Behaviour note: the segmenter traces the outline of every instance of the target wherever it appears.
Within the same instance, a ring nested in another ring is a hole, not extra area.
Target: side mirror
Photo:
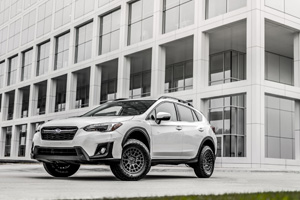
[[[159,112],[158,114],[157,112],[156,119],[157,124],[160,124],[162,120],[165,120],[166,121],[171,119],[171,117],[170,113],[164,112]]]

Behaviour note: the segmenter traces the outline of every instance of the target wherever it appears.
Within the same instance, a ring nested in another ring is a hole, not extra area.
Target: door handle
[[[181,126],[177,126],[176,128],[178,131],[182,130],[182,127]]]
[[[201,133],[202,132],[204,131],[204,127],[203,129],[202,127],[198,129]]]

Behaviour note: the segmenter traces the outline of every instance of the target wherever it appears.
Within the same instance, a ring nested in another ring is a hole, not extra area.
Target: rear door
[[[183,135],[182,129],[178,124],[178,119],[174,103],[168,102],[163,102],[154,109],[150,115],[151,120],[149,122],[151,126],[152,132],[152,145],[153,159],[180,159],[182,150],[182,133]],[[171,114],[171,119],[166,121],[161,121],[161,123],[157,125],[154,118],[158,112],[166,112]]]
[[[201,142],[204,137],[205,127],[203,123],[204,122],[199,121],[199,120],[194,111],[185,105],[177,104],[178,111],[180,118],[180,124],[182,128],[183,133],[182,146],[182,157],[185,159],[190,159],[196,157]]]

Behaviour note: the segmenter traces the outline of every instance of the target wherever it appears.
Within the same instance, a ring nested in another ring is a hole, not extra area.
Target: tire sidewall
[[[120,167],[122,170],[125,176],[129,178],[135,178],[144,177],[148,171],[149,165],[151,166],[149,151],[146,149],[141,145],[137,143],[128,143],[130,144],[125,144],[125,145],[122,152],[122,157],[120,163]],[[128,173],[125,169],[122,163],[123,155],[123,151],[124,153],[127,149],[131,149],[129,148],[135,148],[141,151],[144,157],[144,164],[142,168],[138,173],[134,174]]]
[[[204,146],[201,151],[199,159],[199,166],[203,176],[207,178],[211,176],[213,174],[214,170],[215,160],[215,156],[212,150],[209,146]],[[203,168],[204,156],[206,152],[207,154],[207,151],[212,154],[213,158],[212,168],[210,173],[207,173],[205,169]]]

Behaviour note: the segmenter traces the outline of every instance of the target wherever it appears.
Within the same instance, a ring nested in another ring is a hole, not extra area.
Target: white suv
[[[152,166],[159,164],[186,164],[193,168],[197,177],[206,178],[210,177],[213,173],[216,154],[216,137],[212,128],[204,116],[187,102],[176,98],[163,96],[157,100],[127,100],[121,99],[106,103],[79,117],[50,121],[37,128],[33,141],[32,151],[31,155],[33,159],[43,162],[45,170],[51,175],[57,177],[67,177],[72,175],[77,172],[81,164],[105,164],[109,165],[114,175],[121,180],[139,180],[146,176]]]

